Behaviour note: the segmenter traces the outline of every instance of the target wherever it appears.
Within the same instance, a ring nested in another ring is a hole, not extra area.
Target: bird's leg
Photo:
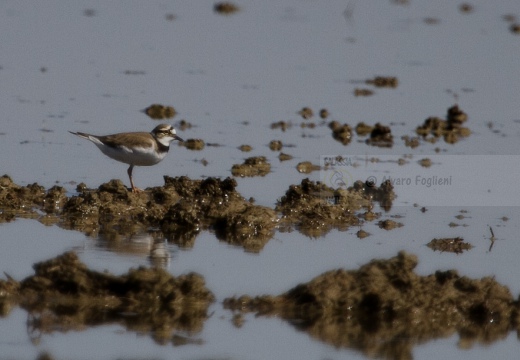
[[[142,191],[142,190],[134,186],[133,180],[132,177],[132,173],[134,165],[130,165],[130,166],[127,171],[129,178],[131,186],[131,189],[133,193],[143,192]]]

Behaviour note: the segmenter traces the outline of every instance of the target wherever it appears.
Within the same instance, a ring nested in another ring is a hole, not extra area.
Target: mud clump
[[[373,146],[389,148],[393,146],[393,136],[390,127],[379,124],[381,123],[377,123],[372,129],[370,133],[370,138],[366,140],[366,143]]]
[[[305,161],[297,164],[296,168],[298,172],[308,174],[314,171],[318,171],[322,168],[318,165],[315,165],[313,164],[309,161]]]
[[[372,131],[374,127],[368,125],[363,122],[361,122],[357,124],[355,130],[358,136],[365,136],[370,134]]]
[[[385,76],[377,76],[372,79],[368,79],[364,82],[367,84],[382,88],[386,87],[387,88],[396,88],[398,85],[398,81],[397,77]]]
[[[359,230],[356,234],[356,235],[359,239],[363,239],[371,235],[367,232],[361,229],[362,230]]]
[[[34,207],[43,203],[43,199],[45,195],[45,189],[41,186],[37,184],[28,185],[24,187],[15,184],[8,175],[3,175],[0,179],[0,206],[6,210],[19,211],[23,213],[28,212]]]
[[[153,104],[143,110],[146,115],[155,120],[166,119],[173,118],[177,113],[174,107],[170,106],[166,106],[159,104]]]
[[[11,221],[15,220],[16,216],[15,214],[9,212],[1,211],[0,212],[0,224],[3,223],[11,222]]]
[[[248,152],[252,151],[253,148],[249,145],[242,145],[238,147],[239,150],[243,152]]]
[[[181,196],[181,200],[176,204],[171,206],[160,223],[161,228],[167,236],[172,236],[191,244],[188,236],[179,238],[178,234],[184,234],[194,236],[202,229],[214,228],[220,240],[224,240],[234,245],[239,245],[248,251],[258,251],[262,249],[264,244],[273,236],[273,231],[279,219],[276,214],[271,208],[255,205],[243,198],[235,189],[237,185],[236,180],[229,178],[222,180],[214,178],[208,178],[204,180],[191,180],[185,177],[173,178],[165,177],[165,188],[170,188]]]
[[[485,344],[505,338],[516,325],[518,304],[514,300],[508,288],[498,283],[491,277],[472,279],[459,275],[456,270],[439,271],[427,276],[419,276],[413,271],[417,264],[417,257],[401,251],[397,256],[386,260],[374,260],[356,270],[337,269],[325,273],[278,296],[265,295],[252,298],[246,295],[224,299],[224,307],[240,313],[253,312],[259,315],[281,317],[314,338],[337,347],[355,349],[373,358],[402,359],[412,359],[414,345],[441,338],[446,338],[457,333],[466,344],[478,342]]]
[[[25,186],[16,185],[8,175],[3,175],[0,179],[0,222],[7,222],[12,220],[16,217],[35,218],[41,220],[49,216],[59,214],[67,199],[66,191],[63,187],[55,186],[47,190],[42,186],[35,183]],[[46,212],[44,214],[38,213],[38,210]]]
[[[285,161],[293,159],[293,156],[285,153],[281,152],[278,157],[279,160],[281,161]]]
[[[329,115],[329,111],[325,108],[324,108],[320,110],[319,114],[320,118],[324,120],[328,118],[330,114]]]
[[[230,2],[219,2],[214,5],[214,12],[224,15],[230,15],[235,13],[239,11],[239,7],[236,5]]]
[[[167,238],[182,247],[192,246],[196,237],[200,232],[226,220],[227,228],[225,233],[230,243],[239,244],[241,239],[251,241],[254,236],[250,232],[231,235],[232,230],[242,231],[241,226],[234,226],[234,221],[244,221],[239,217],[249,208],[254,208],[260,212],[264,207],[253,205],[239,194],[235,189],[237,184],[233,178],[224,179],[210,178],[202,180],[192,180],[186,177],[178,177],[174,178],[165,176],[165,185],[161,187],[154,187],[142,193],[134,194],[128,191],[119,180],[113,180],[106,184],[102,184],[97,191],[85,190],[76,196],[71,197],[64,206],[62,227],[85,231],[88,234],[99,232],[105,234],[134,234],[152,227],[159,227]],[[265,236],[277,223],[277,214],[264,212],[271,216],[260,217],[249,223],[249,227],[255,229],[257,234],[264,237],[262,241],[266,242],[269,238]]]
[[[406,147],[409,147],[413,149],[419,146],[420,144],[419,137],[412,137],[406,135],[401,137],[401,138],[404,142]]]
[[[300,125],[300,126],[302,129],[305,128],[314,129],[316,127],[316,123],[312,122],[306,122],[308,123],[302,122]]]
[[[253,252],[258,252],[263,249],[264,245],[270,240],[274,232],[274,227],[277,222],[277,216],[274,210],[266,207],[256,206],[245,206],[244,211],[238,212],[231,212],[226,216],[217,221],[214,227],[215,229],[217,238],[222,239],[231,244],[242,246],[246,251]]]
[[[270,150],[275,151],[281,151],[281,150],[283,147],[282,141],[278,140],[272,140],[271,142],[270,140],[269,146]]]
[[[332,135],[334,139],[340,142],[344,145],[348,145],[351,142],[352,138],[352,129],[349,124],[345,124],[341,125],[338,121],[333,121],[328,124],[328,125],[330,129],[331,129],[333,133]]]
[[[231,171],[233,176],[245,177],[262,176],[267,175],[270,171],[270,165],[267,160],[263,155],[258,157],[253,157],[247,158],[243,164],[237,164],[233,165]]]
[[[275,129],[281,129],[284,133],[287,129],[292,127],[292,123],[281,120],[282,121],[275,122],[270,125],[270,128],[274,130]]]
[[[314,113],[312,109],[308,107],[304,107],[297,113],[305,120],[307,120],[313,117],[314,115]]]
[[[464,238],[456,237],[454,238],[443,238],[439,239],[433,238],[427,245],[428,247],[435,251],[448,252],[452,252],[458,254],[462,253],[469,250],[473,248],[471,244],[464,242]]]
[[[43,199],[43,207],[44,211],[48,214],[59,214],[65,203],[67,199],[66,191],[63,187],[59,186],[54,186],[47,191]]]
[[[191,123],[183,119],[178,124],[178,129],[182,131],[184,131],[188,129],[190,129],[194,126]]]
[[[351,187],[347,189],[341,188],[335,190],[322,183],[303,179],[300,185],[291,185],[282,198],[278,201],[275,210],[282,213],[282,223],[296,226],[299,231],[308,236],[314,237],[324,235],[333,228],[344,230],[351,226],[360,224],[359,218],[355,216],[355,212],[372,206],[373,201],[391,201],[394,197],[392,184],[384,182],[381,187],[367,188],[362,182],[358,181]]]
[[[187,139],[187,140],[183,142],[183,144],[186,148],[190,150],[194,150],[198,151],[204,149],[205,145],[205,142],[201,139]]]
[[[446,120],[436,117],[428,117],[423,124],[416,129],[416,133],[421,136],[427,141],[434,143],[441,137],[443,137],[446,143],[454,144],[460,140],[461,138],[469,136],[471,132],[468,128],[461,126],[466,122],[468,118],[467,114],[460,110],[458,106],[454,105],[448,109]]]
[[[152,225],[157,225],[166,211],[165,204],[179,201],[179,195],[165,189],[155,188],[149,193],[145,192],[134,194],[128,191],[120,180],[111,180],[110,182],[100,185],[97,190],[90,190],[86,189],[77,195],[69,198],[62,209],[63,222],[61,226],[65,228],[84,231],[87,235],[93,235],[98,232],[104,234],[115,233],[129,235],[135,233]],[[149,201],[154,198],[155,202]]]
[[[418,161],[418,162],[420,166],[427,168],[431,167],[432,163],[431,159],[427,158],[424,158]]]
[[[466,122],[468,118],[467,114],[460,110],[458,106],[454,105],[448,109],[447,115],[447,119],[448,125],[452,126],[453,127],[459,127],[464,123]]]
[[[354,96],[357,97],[361,97],[359,96],[365,97],[372,96],[374,93],[375,92],[369,89],[365,89],[357,88],[355,89],[354,90]]]
[[[403,226],[403,224],[392,220],[387,219],[379,222],[378,225],[381,229],[384,229],[388,231],[391,230],[398,228]]]
[[[208,318],[207,311],[209,306],[214,300],[214,296],[206,287],[203,279],[199,274],[192,273],[175,277],[161,269],[140,267],[120,276],[90,270],[80,261],[75,253],[67,252],[55,258],[34,265],[35,274],[19,282],[11,278],[6,281],[0,280],[0,302],[13,301],[29,312],[29,327],[39,333],[51,333],[55,331],[79,330],[87,326],[116,323],[138,333],[149,332],[159,344],[171,341],[173,334],[178,331],[194,333],[202,330],[203,322]]]

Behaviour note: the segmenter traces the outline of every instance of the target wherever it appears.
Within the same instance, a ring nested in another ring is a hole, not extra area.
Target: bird
[[[165,157],[169,150],[170,144],[173,140],[185,141],[177,135],[173,126],[166,124],[160,124],[154,128],[151,132],[128,132],[99,136],[86,133],[69,131],[72,134],[88,140],[95,144],[101,151],[105,155],[113,159],[130,165],[127,171],[129,178],[132,192],[137,193],[143,191],[134,185],[132,177],[132,173],[134,166],[151,166],[157,164]]]

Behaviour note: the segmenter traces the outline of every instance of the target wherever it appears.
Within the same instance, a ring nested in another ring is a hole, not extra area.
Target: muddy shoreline
[[[305,236],[318,237],[333,229],[342,230],[380,219],[380,215],[372,211],[376,204],[388,212],[396,195],[389,180],[378,186],[357,181],[347,189],[333,189],[321,183],[305,179],[299,184],[291,185],[273,208],[256,205],[236,191],[237,180],[213,178],[194,180],[184,177],[165,177],[165,184],[136,194],[128,190],[120,180],[112,180],[92,190],[79,183],[76,195],[68,196],[64,188],[57,186],[47,189],[35,183],[25,186],[16,185],[8,175],[0,176],[0,220],[5,223],[19,217],[35,219],[45,224],[83,232],[88,235],[129,235],[154,229],[155,235],[183,247],[191,247],[200,231],[213,231],[218,239],[254,252],[260,252],[276,231],[296,229]],[[314,338],[337,347],[353,348],[364,353],[389,358],[410,357],[414,345],[458,333],[462,342],[487,344],[505,337],[511,331],[520,332],[520,298],[515,300],[508,288],[491,278],[472,279],[459,275],[455,270],[439,271],[427,276],[419,276],[414,271],[418,261],[414,255],[400,252],[395,258],[372,261],[356,270],[334,269],[281,294],[252,297],[246,294],[225,298],[221,306],[231,311],[233,324],[242,324],[246,313],[282,318]],[[29,312],[28,328],[38,334],[81,329],[107,323],[117,323],[129,330],[147,333],[159,344],[178,344],[178,331],[196,335],[208,317],[208,308],[216,300],[201,275],[192,273],[175,277],[158,267],[132,269],[120,276],[92,271],[80,262],[76,254],[69,252],[34,265],[35,274],[19,281],[6,274],[6,280],[0,280],[0,307],[4,317],[17,305]],[[402,225],[391,220],[379,220],[379,227],[389,230]],[[441,239],[443,243],[463,245],[462,239]]]
[[[113,180],[100,185],[98,189],[88,189],[83,183],[77,186],[77,194],[69,197],[63,187],[57,186],[47,189],[36,183],[24,186],[17,185],[7,174],[0,178],[0,222],[13,221],[16,217],[33,218],[47,225],[55,224],[63,228],[80,231],[90,236],[103,235],[130,235],[157,229],[161,230],[165,238],[182,247],[191,246],[199,233],[204,230],[212,230],[220,240],[242,247],[247,251],[258,252],[272,237],[276,228],[295,229],[308,236],[323,236],[333,228],[346,229],[353,225],[360,225],[372,218],[366,216],[377,202],[389,210],[395,196],[391,182],[385,182],[378,187],[370,186],[358,181],[347,189],[333,189],[321,183],[305,179],[298,185],[291,185],[274,208],[254,204],[254,199],[246,199],[236,191],[237,182],[232,178],[207,178],[203,180],[193,180],[186,177],[164,177],[165,183],[163,187],[154,187],[137,194],[129,191],[120,180]]]

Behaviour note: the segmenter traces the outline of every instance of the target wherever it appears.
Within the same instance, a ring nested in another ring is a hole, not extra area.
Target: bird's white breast
[[[116,160],[130,165],[141,166],[150,166],[156,164],[162,160],[165,156],[167,152],[160,153],[156,152],[153,146],[147,147],[129,147],[123,146],[116,148],[110,147],[103,144],[95,143],[102,152],[106,155]]]

